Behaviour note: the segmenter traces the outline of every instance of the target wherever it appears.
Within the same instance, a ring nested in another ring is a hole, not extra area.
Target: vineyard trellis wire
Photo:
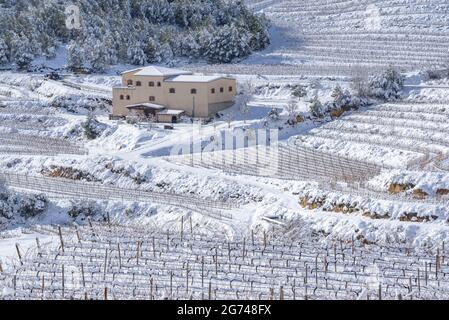
[[[393,195],[370,188],[365,182],[389,167],[354,160],[321,152],[299,145],[292,146],[280,143],[277,150],[268,148],[268,151],[260,152],[254,147],[220,151],[195,153],[187,155],[165,157],[166,160],[177,164],[210,169],[218,169],[230,173],[291,180],[305,180],[318,182],[322,191],[339,192],[369,198],[416,203],[426,203],[446,206],[449,202],[445,199],[417,199],[410,195]],[[261,173],[272,167],[273,164],[277,164],[272,174],[266,173]],[[415,166],[416,162],[410,162],[409,166]],[[422,157],[416,161],[423,161]]]
[[[447,141],[430,137],[423,137],[412,132],[406,133],[393,129],[388,130],[390,131],[372,133],[372,127],[367,129],[356,128],[350,127],[344,127],[341,122],[339,126],[336,125],[325,127],[320,128],[318,133],[316,133],[317,136],[329,134],[330,135],[337,133],[349,134],[356,135],[365,135],[372,136],[371,139],[377,136],[383,139],[392,138],[399,138],[405,141],[410,140],[412,143],[409,145],[413,146],[413,140],[416,143],[422,143],[424,148],[430,150],[435,150],[435,146],[440,148],[443,147],[447,150],[449,147],[449,140]],[[383,126],[375,124],[375,126]],[[387,126],[389,125],[382,125]]]
[[[335,155],[328,154],[298,145],[289,145],[284,143],[280,143],[271,147],[251,147],[229,150],[207,152],[193,153],[189,155],[171,156],[164,158],[168,161],[186,165],[197,166],[220,169],[227,172],[284,179],[295,180],[307,178],[321,181],[325,178],[347,182],[360,181],[365,181],[370,177],[374,176],[380,172],[384,167],[374,164],[357,161]],[[260,173],[265,171],[269,171],[266,173]]]
[[[366,245],[357,241],[327,243],[317,242],[310,239],[293,240],[286,237],[273,237],[252,232],[251,236],[229,240],[220,235],[203,234],[195,229],[184,230],[174,233],[159,229],[143,229],[116,225],[93,224],[89,226],[59,232],[60,245],[45,247],[39,246],[25,255],[21,254],[14,264],[5,266],[0,274],[0,287],[4,287],[2,299],[225,299],[440,299],[449,299],[449,264],[444,242],[435,250],[418,250],[402,245]]]
[[[25,134],[11,133],[0,133],[0,153],[6,153],[10,152],[15,153],[20,153],[22,150],[24,154],[51,155],[64,154],[85,155],[89,152],[81,145],[64,140],[55,138]]]
[[[128,201],[151,202],[179,207],[186,208],[217,219],[232,219],[232,211],[239,207],[237,204],[200,198],[190,195],[185,195],[163,192],[146,191],[137,189],[127,189],[95,183],[91,183],[59,178],[41,177],[8,173],[0,173],[0,181],[7,186],[15,189],[26,190],[36,193],[44,193],[51,197],[57,197],[81,199],[102,199]]]

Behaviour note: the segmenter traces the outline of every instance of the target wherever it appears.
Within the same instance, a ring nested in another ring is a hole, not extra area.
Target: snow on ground
[[[211,137],[242,129],[248,130],[272,128],[280,129],[279,137],[282,141],[296,142],[333,154],[382,165],[386,167],[381,176],[374,178],[368,185],[379,192],[386,192],[386,182],[408,181],[428,192],[433,199],[438,188],[446,188],[446,174],[423,171],[402,171],[409,166],[418,164],[429,150],[436,154],[429,160],[439,166],[444,166],[444,161],[436,161],[441,152],[447,152],[446,137],[440,132],[447,129],[444,121],[437,121],[448,111],[434,103],[420,103],[412,102],[381,104],[349,113],[338,119],[324,119],[317,121],[309,121],[293,126],[285,123],[285,107],[289,103],[294,86],[304,85],[309,95],[301,100],[298,106],[299,113],[308,113],[310,99],[317,94],[322,102],[329,101],[331,92],[337,83],[347,90],[350,85],[347,81],[321,78],[319,81],[301,76],[238,76],[240,83],[252,78],[256,86],[256,94],[250,104],[250,112],[242,113],[237,106],[221,112],[221,116],[209,123],[200,125],[186,120],[174,126],[174,130],[165,130],[161,124],[134,125],[107,119],[106,109],[98,113],[97,118],[105,127],[97,140],[87,140],[81,127],[87,112],[83,109],[72,111],[50,108],[51,102],[60,97],[73,96],[75,104],[82,104],[85,99],[102,99],[108,96],[108,89],[119,81],[118,76],[66,76],[60,81],[44,80],[42,75],[5,73],[0,82],[7,90],[18,90],[15,103],[9,98],[0,99],[6,106],[0,114],[2,132],[9,132],[16,122],[16,132],[63,139],[83,145],[89,151],[88,155],[57,155],[49,156],[1,155],[0,163],[1,170],[20,174],[43,175],[58,167],[75,169],[99,183],[126,188],[170,192],[241,204],[234,223],[224,224],[193,211],[164,205],[151,205],[135,202],[120,203],[100,198],[97,203],[117,221],[150,225],[154,223],[178,229],[181,217],[186,215],[194,217],[195,221],[211,231],[223,228],[231,236],[237,232],[245,233],[255,226],[269,226],[262,217],[284,222],[299,216],[310,222],[316,231],[325,230],[332,237],[350,237],[356,232],[364,234],[368,238],[382,239],[384,232],[396,232],[401,239],[427,239],[429,233],[438,238],[446,238],[445,212],[441,213],[438,222],[400,222],[401,213],[423,209],[423,215],[432,216],[433,209],[422,204],[410,204],[376,199],[374,195],[356,201],[367,204],[371,210],[384,210],[394,212],[389,219],[377,220],[360,215],[351,216],[339,213],[300,208],[298,190],[306,189],[319,190],[319,185],[309,181],[287,181],[230,174],[211,169],[186,167],[167,162],[160,156],[168,156],[175,145],[190,143],[192,132],[195,132],[194,141],[208,142]],[[73,221],[66,213],[72,202],[51,198],[53,211],[34,223],[69,223]],[[427,95],[428,86],[433,83],[413,80],[408,82],[408,93],[411,100],[419,92]],[[18,105],[23,105],[37,113],[35,117],[26,117]],[[270,120],[268,116],[273,109],[279,110],[280,120]],[[396,115],[392,119],[385,108],[392,108]],[[50,114],[37,115],[40,110],[51,110]],[[42,124],[43,128],[28,128],[32,125]],[[348,196],[336,193],[337,200]]]
[[[22,255],[26,255],[28,250],[36,248],[36,238],[38,238],[41,245],[44,246],[55,241],[56,237],[55,235],[45,235],[41,233],[35,232],[31,232],[27,230],[20,229],[16,229],[11,231],[1,233],[0,238],[0,261],[6,261],[12,259],[17,259],[17,253],[16,244],[19,244],[19,249]]]

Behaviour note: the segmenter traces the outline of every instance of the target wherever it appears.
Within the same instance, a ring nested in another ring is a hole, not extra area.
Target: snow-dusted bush
[[[298,109],[298,100],[294,99],[290,99],[285,108],[285,110],[287,113],[288,118],[287,121],[288,124],[293,125],[297,123]]]
[[[98,137],[106,130],[107,126],[98,121],[95,116],[91,113],[89,113],[85,122],[82,123],[81,126],[85,135],[87,139],[92,140],[96,139]]]
[[[30,218],[38,216],[42,214],[47,210],[48,206],[48,202],[47,198],[43,195],[28,195],[12,194],[9,192],[4,190],[0,192],[0,216],[1,216],[9,220],[19,215],[24,218]]]
[[[301,85],[298,85],[294,87],[292,91],[292,96],[300,99],[307,96],[307,89],[306,87]]]
[[[95,201],[85,201],[78,200],[74,201],[71,201],[71,205],[67,212],[69,216],[75,219],[79,218],[83,219],[89,217],[90,217],[101,214],[102,212],[101,208],[98,205]]]
[[[272,108],[269,113],[268,116],[269,119],[273,121],[278,121],[280,118],[279,110],[276,108]]]
[[[337,110],[348,111],[352,109],[357,109],[366,105],[369,103],[367,98],[365,98],[358,96],[353,96],[348,90],[344,90],[338,85],[332,90],[331,96],[333,100],[327,103],[325,109],[329,111],[330,110]]]
[[[427,70],[424,72],[424,76],[425,80],[439,80],[445,78],[449,78],[449,67],[442,69],[431,69]]]
[[[373,97],[385,100],[394,100],[400,98],[404,83],[404,77],[398,70],[391,66],[384,71],[380,74],[371,76],[368,83],[369,95]]]
[[[36,217],[36,216],[40,215],[46,211],[48,207],[48,201],[44,195],[36,195],[32,196],[25,196],[27,197],[20,196],[16,196],[14,201],[18,208],[20,215],[26,218]]]

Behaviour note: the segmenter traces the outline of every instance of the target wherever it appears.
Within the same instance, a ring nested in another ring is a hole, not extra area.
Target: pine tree
[[[0,65],[8,63],[9,60],[8,55],[9,57],[9,52],[8,47],[6,43],[3,39],[0,39]]]
[[[344,93],[340,85],[338,83],[334,88],[331,94],[331,96],[334,100],[335,103],[339,104],[343,98],[344,97]]]
[[[95,38],[90,38],[90,42],[88,39],[87,43],[93,43],[89,56],[89,61],[93,70],[98,71],[103,71],[108,61],[107,52],[105,47],[101,41]]]
[[[249,36],[245,31],[238,28],[234,25],[229,26],[225,26],[219,29],[213,33],[208,53],[208,57],[209,61],[216,63],[231,63],[234,59],[246,56],[250,53],[249,40]]]
[[[20,69],[25,69],[29,67],[34,58],[30,44],[27,38],[23,36],[19,37],[15,37],[13,41],[13,45],[14,59],[17,65]]]
[[[159,61],[163,61],[168,62],[172,60],[174,55],[173,56],[173,52],[169,43],[166,43],[161,46],[159,56]]]
[[[316,95],[312,101],[310,107],[310,111],[313,116],[319,118],[323,117],[324,115],[323,105],[319,99],[317,95]]]
[[[109,64],[130,62],[137,64],[171,61],[175,55],[192,59],[202,58],[211,62],[227,63],[246,56],[253,51],[265,48],[270,43],[267,30],[268,22],[264,17],[251,13],[241,1],[213,0],[140,0],[133,1],[113,0],[78,0],[74,2],[80,9],[82,29],[68,29],[64,21],[67,17],[65,13],[66,5],[65,0],[48,3],[44,0],[7,0],[12,14],[0,17],[0,39],[5,43],[0,43],[0,63],[16,62],[24,69],[35,56],[44,55],[49,58],[54,57],[58,45],[67,43],[74,40],[82,44],[83,50],[72,50],[70,65],[79,65],[81,60],[99,71]],[[75,58],[75,53],[82,55]]]
[[[395,68],[393,66],[389,66],[385,71],[380,74],[371,76],[368,84],[370,96],[386,100],[392,100],[400,98],[404,82],[404,78],[402,74]]]
[[[142,48],[140,43],[138,43],[133,46],[128,48],[128,53],[127,51],[128,59],[129,63],[140,66],[145,65],[147,62],[147,58],[145,53],[143,49]]]
[[[68,46],[68,53],[67,51],[68,59],[68,63],[67,65],[69,69],[74,70],[79,69],[83,67],[84,59],[84,51],[80,44],[74,41],[71,41]]]
[[[158,44],[154,39],[150,37],[145,42],[144,49],[143,49],[148,63],[153,63],[158,61],[158,53],[159,47],[158,49]]]

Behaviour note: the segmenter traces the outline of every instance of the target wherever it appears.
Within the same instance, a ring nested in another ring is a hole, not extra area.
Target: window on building
[[[130,95],[127,95],[126,98],[126,100],[130,100],[131,96],[130,98]]]
[[[149,82],[149,87],[154,87],[155,85],[155,83],[153,82]]]
[[[155,97],[154,96],[150,96],[149,99],[150,102],[154,102],[155,101]]]
[[[136,84],[137,87],[140,87],[142,85],[141,82],[142,81],[137,81]]]
[[[157,82],[157,87],[161,87],[161,82]]]
[[[120,95],[120,100],[124,100],[124,95]]]
[[[193,89],[195,88],[191,89],[191,94],[197,94],[197,89]]]
[[[177,92],[176,91],[175,88],[170,88],[169,91],[169,93],[173,94]]]
[[[233,91],[233,87],[231,86],[229,86],[229,90],[228,88],[229,92],[232,92]]]
[[[222,93],[224,92],[224,88],[222,86],[220,89],[221,94]]]
[[[132,86],[133,84],[133,80],[128,80],[127,83],[128,86]]]
[[[212,88],[211,91],[212,94],[215,94],[215,88]]]

